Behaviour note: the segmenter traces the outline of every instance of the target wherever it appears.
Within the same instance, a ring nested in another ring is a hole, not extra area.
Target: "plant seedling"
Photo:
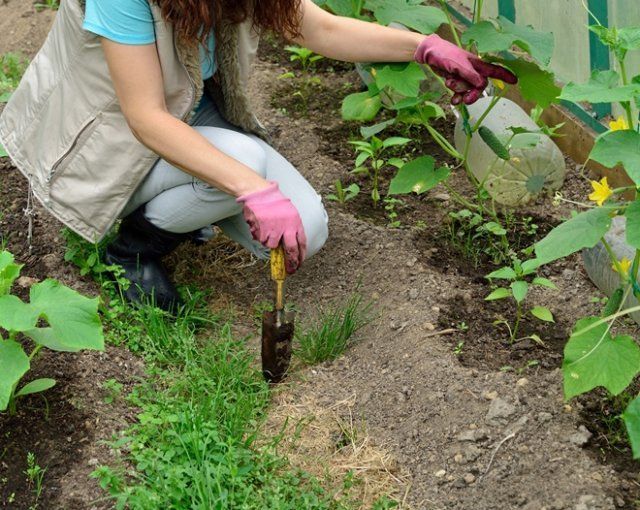
[[[357,184],[353,183],[345,188],[339,179],[335,181],[335,187],[336,193],[327,195],[327,199],[338,202],[344,204],[348,201],[356,197],[360,193],[360,188]]]
[[[292,46],[286,46],[284,49],[290,53],[290,61],[298,63],[302,69],[301,81],[299,89],[294,92],[294,96],[301,97],[305,113],[308,109],[308,101],[310,97],[313,86],[321,84],[320,78],[311,74],[313,70],[316,62],[322,59],[323,57],[304,47]],[[291,79],[296,77],[295,72],[288,72],[281,75],[279,79]]]
[[[122,393],[123,388],[123,384],[112,378],[107,380],[103,382],[102,386],[106,393],[105,397],[103,399],[104,403],[110,404],[114,402],[119,398]]]
[[[540,264],[537,259],[532,259],[522,262],[518,259],[514,258],[512,265],[501,268],[486,276],[490,281],[497,280],[505,280],[510,283],[509,287],[499,287],[489,294],[484,300],[491,301],[512,298],[516,303],[516,315],[513,325],[507,320],[498,320],[495,324],[502,324],[506,326],[512,343],[518,340],[517,336],[520,324],[525,313],[524,302],[531,286],[538,286],[558,290],[554,283],[545,278],[534,276]],[[528,310],[528,314],[544,322],[555,322],[553,315],[547,307],[537,306]],[[534,341],[541,342],[538,336],[530,336]]]
[[[46,470],[38,465],[35,456],[32,452],[28,452],[27,457],[27,468],[24,473],[27,477],[31,485],[33,485],[33,489],[35,496],[35,502],[29,509],[35,510],[38,505],[38,501],[42,492],[42,486],[43,480]]]
[[[0,412],[9,409],[10,414],[16,413],[16,400],[20,397],[44,391],[55,385],[56,380],[48,378],[35,379],[18,388],[20,382],[31,368],[31,363],[43,347],[54,351],[75,352],[85,349],[104,350],[104,341],[101,323],[97,312],[98,306],[98,298],[90,299],[52,279],[48,279],[33,285],[30,290],[30,302],[26,303],[10,292],[13,282],[18,278],[22,266],[14,263],[13,254],[3,250],[0,254],[0,328],[8,332],[8,339],[0,335]],[[27,338],[33,343],[27,355],[26,349],[29,343],[18,342],[18,334]],[[40,325],[41,320],[46,321],[46,325]]]
[[[379,190],[379,178],[381,170],[386,166],[392,166],[399,168],[403,166],[405,162],[397,158],[384,159],[384,154],[391,148],[405,145],[411,141],[411,139],[400,137],[392,137],[382,140],[374,135],[368,140],[358,140],[348,142],[354,146],[357,154],[355,162],[355,168],[352,173],[367,175],[370,179],[372,188],[371,195],[374,205],[377,206],[381,198]]]
[[[396,206],[404,203],[402,200],[387,196],[383,199],[385,206],[386,215],[389,221],[387,226],[391,228],[398,228],[401,226],[401,222],[397,219],[399,214],[396,211]]]

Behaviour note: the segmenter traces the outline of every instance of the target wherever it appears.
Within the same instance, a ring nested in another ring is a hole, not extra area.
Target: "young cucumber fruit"
[[[482,139],[497,156],[502,159],[506,161],[510,160],[510,154],[508,150],[504,145],[493,132],[487,126],[482,126],[478,129],[478,133]]]

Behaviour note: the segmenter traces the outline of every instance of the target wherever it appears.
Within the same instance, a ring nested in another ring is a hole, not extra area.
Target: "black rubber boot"
[[[148,221],[144,215],[144,205],[122,220],[117,236],[106,248],[105,263],[109,265],[120,265],[124,270],[123,276],[132,283],[125,292],[126,299],[135,303],[150,301],[163,310],[175,313],[181,302],[177,289],[171,281],[161,262],[161,258],[173,251],[179,244],[190,237],[189,233],[179,234],[166,231],[157,227]]]

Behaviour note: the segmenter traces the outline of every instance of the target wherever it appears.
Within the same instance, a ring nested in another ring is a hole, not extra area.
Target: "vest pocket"
[[[98,115],[90,118],[84,123],[79,132],[71,144],[66,150],[55,162],[52,166],[47,179],[47,183],[51,183],[53,179],[57,176],[60,170],[64,169],[77,153],[99,124],[98,119]]]

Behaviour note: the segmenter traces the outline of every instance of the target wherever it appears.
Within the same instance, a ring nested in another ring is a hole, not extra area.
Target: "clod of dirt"
[[[568,441],[572,444],[581,447],[587,444],[593,435],[584,425],[578,427],[578,431],[568,437]]]
[[[516,406],[500,398],[495,398],[491,403],[489,410],[486,417],[487,422],[493,425],[498,425],[507,420],[516,413]]]

